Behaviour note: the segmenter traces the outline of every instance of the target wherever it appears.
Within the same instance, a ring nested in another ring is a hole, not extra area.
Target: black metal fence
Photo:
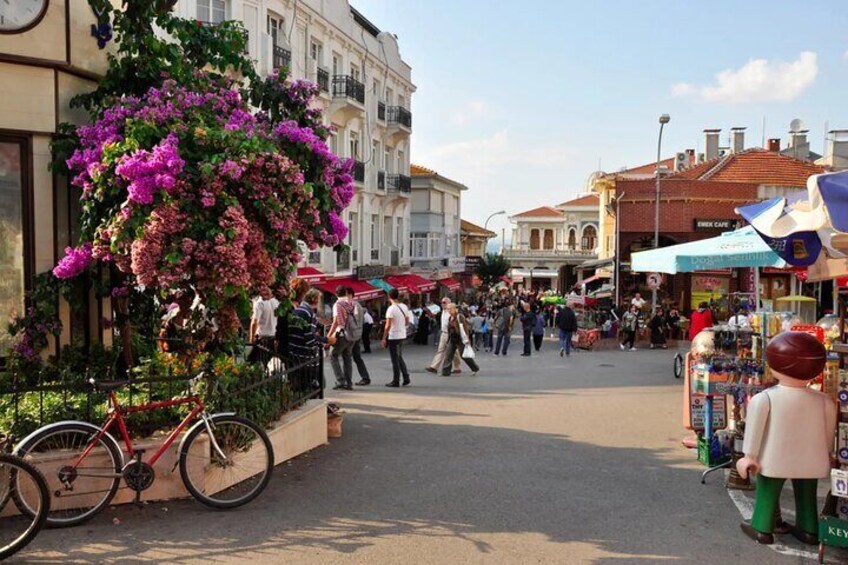
[[[120,404],[127,407],[165,400],[197,393],[207,405],[209,412],[231,411],[262,424],[268,424],[313,398],[323,398],[325,384],[323,354],[318,349],[312,357],[282,360],[269,350],[256,346],[261,350],[251,361],[256,370],[246,371],[242,374],[205,378],[192,382],[193,376],[181,370],[179,375],[170,371],[131,379],[117,391]],[[8,382],[0,388],[0,429],[20,437],[44,425],[61,420],[76,419],[98,424],[106,420],[107,396],[88,381],[93,375],[43,369],[36,374],[27,376],[26,382]],[[130,416],[128,426],[132,435],[144,436],[163,428],[176,425],[187,411],[184,407],[137,413]],[[101,380],[115,380],[114,372],[108,375],[96,375]]]
[[[412,115],[410,111],[401,106],[392,106],[388,108],[388,121],[391,123],[396,123],[404,126],[407,128],[412,128]]]
[[[333,97],[346,97],[357,101],[364,104],[365,100],[365,89],[364,84],[348,75],[334,75],[333,80]]]

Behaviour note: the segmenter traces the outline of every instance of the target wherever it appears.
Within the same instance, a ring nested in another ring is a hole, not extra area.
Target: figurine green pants
[[[773,533],[775,512],[779,507],[781,492],[786,478],[774,478],[758,475],[756,481],[756,500],[751,525],[754,529],[762,533]],[[791,479],[795,496],[796,512],[796,527],[803,531],[818,535],[817,479]]]

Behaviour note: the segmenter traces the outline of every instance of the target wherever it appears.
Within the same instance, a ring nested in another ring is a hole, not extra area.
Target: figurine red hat
[[[823,345],[813,336],[804,332],[788,331],[779,334],[770,340],[766,349],[766,359],[769,366],[772,370],[790,377],[802,380],[810,380],[821,374],[825,367],[826,361],[826,351]]]

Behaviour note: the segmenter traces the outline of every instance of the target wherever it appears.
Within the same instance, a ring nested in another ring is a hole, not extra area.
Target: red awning
[[[461,290],[462,286],[458,281],[453,278],[447,278],[436,281],[442,285],[446,287],[449,291],[453,292]]]
[[[421,294],[431,292],[435,290],[438,285],[434,282],[415,274],[406,274],[404,275],[394,275],[385,277],[387,282],[399,290],[399,292],[403,292],[402,288],[413,294]]]
[[[502,281],[508,285],[512,285],[512,281],[513,282],[511,278],[505,275],[504,275],[500,277],[501,282]]]
[[[385,294],[383,290],[373,286],[367,282],[356,279],[351,277],[329,279],[315,285],[320,289],[335,295],[337,287],[340,285],[351,287],[354,291],[356,300],[367,300],[380,297]]]
[[[311,284],[323,283],[327,278],[325,274],[316,268],[306,266],[308,267],[301,267],[297,268],[296,277],[302,279]]]

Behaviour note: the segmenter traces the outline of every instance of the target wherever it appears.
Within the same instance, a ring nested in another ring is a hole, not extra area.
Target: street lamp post
[[[661,158],[662,135],[665,124],[669,123],[671,117],[667,114],[662,114],[659,118],[660,127],[658,137],[656,172],[655,216],[654,245],[655,249],[659,247],[659,229],[660,207],[661,181],[660,166]],[[657,290],[655,287],[652,291],[652,312],[655,311],[657,304]]]
[[[484,230],[487,229],[488,222],[494,217],[498,215],[501,215],[506,214],[506,210],[501,210],[490,215],[486,220],[484,224]]]

